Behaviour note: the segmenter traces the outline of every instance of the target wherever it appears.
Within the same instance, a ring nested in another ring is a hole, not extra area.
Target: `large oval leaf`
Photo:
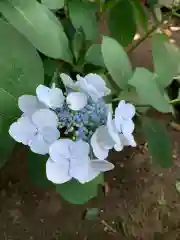
[[[141,100],[146,104],[148,104],[155,108],[156,109],[161,112],[170,112],[170,105],[169,105],[167,100],[161,93],[159,89],[158,85],[156,81],[156,75],[149,71],[149,70],[142,68],[136,68],[136,69],[132,78],[129,82],[129,84],[135,87],[138,95]]]
[[[96,17],[95,5],[91,3],[83,1],[78,0],[74,0],[69,2],[69,13],[73,26],[77,29],[82,28],[86,36],[86,39],[89,40],[97,40],[98,36],[98,23]]]
[[[108,17],[108,25],[112,36],[117,40],[124,46],[128,46],[132,41],[136,32],[136,22],[134,16],[134,11],[132,6],[129,0],[121,0],[112,8],[110,10]]]
[[[172,141],[163,122],[155,119],[147,118],[148,117],[144,118],[143,119],[143,130],[148,143],[148,147],[149,151],[152,156],[154,161],[158,162],[162,167],[166,167],[167,168],[172,166]]]
[[[180,67],[180,51],[176,45],[172,43],[170,43],[168,38],[165,35],[161,34],[154,34],[152,38],[152,52],[154,65],[156,74],[158,75],[157,81],[160,87],[163,88],[167,87],[172,81],[173,79],[177,74]]]
[[[126,53],[123,48],[117,41],[112,38],[105,36],[107,37],[103,37],[103,39],[101,49],[104,61],[105,64],[109,72],[113,79],[120,88],[124,88],[128,83],[128,81],[132,76],[132,68],[130,62]]]
[[[66,1],[62,0],[41,0],[42,3],[45,4],[48,8],[53,10],[60,9],[64,7],[64,2]]]
[[[23,1],[15,0],[0,0],[0,10],[10,23],[16,28],[40,51],[46,55],[55,58],[59,58],[69,62],[71,62],[71,57],[68,45],[68,40],[64,32],[61,24],[52,12],[44,5],[39,3],[35,0],[27,0]]]
[[[39,55],[31,44],[14,28],[9,24],[0,19],[0,31],[1,35],[0,54],[0,113],[6,116],[14,116],[17,110],[17,99],[20,95],[27,94],[35,94],[36,86],[44,82],[44,74],[43,65]]]
[[[95,197],[97,195],[98,187],[99,184],[103,184],[103,175],[101,174],[93,180],[89,182],[84,184],[80,184],[78,181],[74,180],[72,180],[66,183],[62,184],[56,185],[56,190],[63,198],[71,203],[76,204],[83,204],[87,202],[91,199]]]
[[[129,0],[132,5],[134,13],[136,23],[138,26],[138,27],[140,26],[146,33],[148,30],[148,14],[146,10],[146,9],[141,2],[142,1],[136,0]]]
[[[1,168],[5,165],[8,160],[13,149],[15,145],[15,143],[13,139],[10,136],[8,132],[9,127],[12,122],[12,120],[11,119],[7,119],[1,116],[0,117],[0,168]]]

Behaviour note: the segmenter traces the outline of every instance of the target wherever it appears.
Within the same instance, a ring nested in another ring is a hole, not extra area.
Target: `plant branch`
[[[132,45],[129,49],[128,51],[127,49],[127,53],[131,53],[133,51],[147,38],[159,27],[163,24],[166,18],[173,15],[173,12],[171,12],[167,14],[162,20],[163,21],[157,22],[143,35],[145,36],[143,36]]]
[[[127,52],[127,53],[131,53],[133,51],[147,38],[162,24],[162,22],[157,24],[156,24],[150,29],[145,33],[145,35],[138,40],[136,40],[138,41],[134,43]]]

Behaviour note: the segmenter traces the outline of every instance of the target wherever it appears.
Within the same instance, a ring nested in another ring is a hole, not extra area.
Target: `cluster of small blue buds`
[[[65,102],[62,108],[58,110],[59,124],[59,128],[61,129],[65,129],[64,132],[65,135],[71,135],[74,140],[79,139],[81,139],[88,142],[95,131],[98,127],[105,124],[107,120],[107,107],[103,99],[101,99],[97,102],[95,103],[89,96],[88,100],[87,105],[82,109],[78,111],[74,111],[70,109],[66,103]]]

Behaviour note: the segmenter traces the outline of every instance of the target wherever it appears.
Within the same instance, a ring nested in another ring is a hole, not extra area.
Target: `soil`
[[[41,189],[34,185],[28,177],[26,167],[26,151],[20,149],[13,154],[9,163],[0,173],[0,240],[62,240],[70,239],[87,240],[100,239],[117,240],[176,240],[180,239],[180,194],[178,186],[180,178],[180,144],[179,146],[180,132],[176,129],[170,128],[170,133],[172,137],[174,146],[173,156],[174,162],[172,169],[163,169],[152,162],[147,150],[146,144],[139,144],[136,149],[128,148],[122,153],[112,153],[111,158],[116,166],[114,170],[106,174],[106,182],[104,192],[100,191],[99,196],[87,204],[82,206],[72,205],[66,202],[53,192]],[[149,40],[141,44],[131,57],[132,61],[134,65],[143,66],[151,68],[152,66],[150,45]],[[94,220],[88,220],[84,218],[87,208],[97,208],[100,213]]]
[[[87,204],[82,206],[70,204],[61,199],[58,195],[53,192],[38,188],[31,183],[27,176],[26,167],[26,152],[21,150],[14,154],[11,161],[1,173],[0,208],[0,239],[5,240],[37,240],[41,239],[48,240],[54,239],[55,240],[77,239],[82,240],[104,239],[132,240],[130,239],[145,240],[169,240],[180,239],[180,193],[176,186],[180,179],[180,151],[179,144],[180,134],[177,130],[171,129],[171,134],[174,145],[173,158],[175,163],[171,169],[163,169],[151,162],[151,158],[149,157],[146,144],[139,144],[137,149],[128,148],[120,154],[112,153],[111,158],[116,165],[115,170],[106,174],[105,185],[105,192],[100,191],[99,196]],[[84,217],[85,213],[88,208],[98,208],[100,214],[93,220],[88,220]]]

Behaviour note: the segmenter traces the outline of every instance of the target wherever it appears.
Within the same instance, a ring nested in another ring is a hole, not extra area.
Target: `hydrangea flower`
[[[46,164],[46,174],[48,179],[54,183],[59,184],[65,183],[73,178],[83,184],[92,180],[102,172],[113,169],[114,165],[106,160],[108,156],[109,150],[113,148],[118,151],[122,150],[124,146],[136,146],[134,138],[132,134],[134,130],[133,118],[135,114],[135,110],[134,105],[121,101],[115,111],[115,115],[113,115],[112,106],[105,103],[103,97],[109,94],[110,90],[106,86],[104,81],[98,74],[88,74],[82,78],[79,74],[75,83],[67,74],[60,74],[66,89],[64,95],[61,89],[55,87],[49,88],[43,85],[39,85],[36,90],[36,96],[26,95],[21,96],[18,101],[19,107],[23,113],[21,117],[14,123],[10,126],[9,133],[16,141],[21,143],[30,147],[31,151],[40,154],[45,154],[49,153],[49,158]],[[65,138],[59,140],[60,134],[61,130]]]
[[[75,90],[79,90],[84,92],[85,93],[89,96],[90,96],[93,101],[96,102],[100,99],[109,94],[110,94],[110,89],[106,87],[105,82],[99,75],[95,74],[87,74],[86,76],[82,77],[79,75],[77,75],[77,81],[75,82],[67,75],[63,73],[59,75],[60,76],[63,82],[66,87],[71,88]]]
[[[66,182],[73,178],[77,179],[81,183],[83,184],[92,180],[99,175],[99,173],[113,169],[115,165],[104,160],[96,160],[98,159],[91,160],[89,156],[90,150],[89,144],[83,141],[84,140],[79,140],[74,142],[69,139],[61,139],[54,142],[50,147],[49,153],[50,157],[46,164],[46,170],[47,178],[54,183],[61,184]]]
[[[58,125],[58,118],[56,114],[52,111],[48,109],[41,109],[33,113],[31,119],[27,116],[23,116],[20,118],[10,126],[9,133],[16,141],[29,146],[31,150],[32,151],[36,153],[41,154],[43,155],[48,153],[49,151],[49,147],[53,142],[59,138],[60,134],[59,130],[57,129]]]
[[[53,88],[49,88],[43,85],[39,85],[36,90],[37,98],[36,96],[28,95],[24,95],[18,98],[18,105],[20,109],[24,114],[25,115],[31,116],[33,113],[40,109],[50,108],[54,109],[59,108],[61,108],[64,102],[65,98],[61,90],[62,89],[56,88],[54,85]]]

